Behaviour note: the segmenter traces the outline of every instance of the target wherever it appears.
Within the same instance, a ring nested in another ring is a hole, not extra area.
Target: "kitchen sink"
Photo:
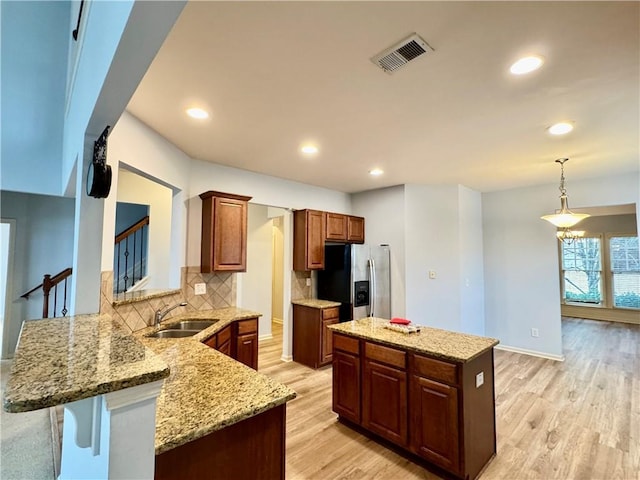
[[[200,332],[200,330],[173,329],[172,329],[166,329],[155,332],[152,334],[147,335],[147,337],[154,338],[179,338],[190,337]]]
[[[205,329],[213,325],[219,321],[217,318],[212,320],[183,320],[178,324],[171,327],[172,329],[187,330],[195,330],[200,331]]]

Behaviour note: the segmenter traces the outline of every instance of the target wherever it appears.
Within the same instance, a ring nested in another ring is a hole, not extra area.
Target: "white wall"
[[[0,178],[0,189],[6,190],[46,194],[60,194],[63,125],[65,101],[66,57],[70,35],[69,20],[70,2],[41,2],[1,2],[1,42],[1,79],[2,117],[1,142],[2,174]]]
[[[484,261],[486,334],[498,338],[503,345],[533,351],[560,358],[562,354],[562,346],[560,316],[560,291],[558,273],[558,252],[554,226],[540,219],[541,215],[550,213],[559,207],[557,184],[539,186],[482,194],[484,242]],[[638,173],[580,181],[571,180],[567,185],[570,204],[573,208],[634,203],[638,202],[640,185]],[[531,327],[539,328],[539,338],[533,338],[530,334]]]
[[[405,185],[406,249],[406,317],[417,323],[455,331],[461,330],[460,319],[460,299],[459,295],[460,271],[459,253],[460,249],[458,234],[458,186],[435,186]],[[429,279],[429,271],[436,271],[436,279]]]
[[[238,300],[238,306],[263,313],[259,321],[259,338],[271,337],[272,289],[272,221],[268,216],[268,206],[249,204],[247,228],[247,271],[238,275],[237,280]]]
[[[483,241],[482,212],[482,197],[480,193],[463,186],[458,186],[458,221],[459,243],[459,268],[460,328],[463,332],[479,335],[484,335],[485,331],[484,300],[485,291],[484,286]]]
[[[365,217],[365,238],[367,243],[372,245],[389,244],[390,248],[391,276],[391,316],[403,317],[406,315],[405,304],[405,218],[404,185],[368,191],[355,194],[352,197],[353,214]]]

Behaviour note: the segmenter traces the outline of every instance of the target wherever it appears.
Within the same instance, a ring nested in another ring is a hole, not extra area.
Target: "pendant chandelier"
[[[590,216],[589,214],[581,214],[570,212],[568,205],[568,200],[565,187],[564,167],[564,163],[568,161],[568,158],[562,158],[554,161],[560,164],[561,170],[560,184],[559,188],[561,195],[560,194],[561,209],[556,211],[556,213],[542,216],[541,218],[551,223],[560,229],[557,233],[558,239],[562,241],[571,241],[577,238],[584,236],[585,232],[577,230],[571,230],[572,227],[584,219]]]

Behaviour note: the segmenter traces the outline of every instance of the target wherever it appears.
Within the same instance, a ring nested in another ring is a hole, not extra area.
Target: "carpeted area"
[[[37,411],[22,413],[8,413],[1,410],[0,417],[0,479],[5,480],[46,480],[55,479],[53,454],[51,422],[49,408]],[[3,359],[0,363],[1,387],[3,393],[12,361]]]

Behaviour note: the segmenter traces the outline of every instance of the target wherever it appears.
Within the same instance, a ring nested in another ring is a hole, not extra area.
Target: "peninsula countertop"
[[[340,323],[328,326],[333,332],[377,342],[383,344],[433,356],[447,360],[462,363],[468,362],[499,343],[497,339],[460,333],[429,327],[421,326],[421,331],[416,333],[402,333],[385,328],[384,325],[389,323],[388,319],[371,317],[363,319]]]
[[[136,337],[169,364],[171,372],[164,384],[157,402],[156,421],[155,451],[157,455],[285,403],[294,398],[297,394],[287,386],[280,384],[233,359],[201,343],[234,321],[258,317],[261,313],[231,307],[216,310],[189,312],[172,317],[161,324],[160,329],[169,328],[174,324],[184,319],[218,319],[218,322],[192,337],[175,339],[146,337],[159,328],[152,327],[136,332]]]
[[[15,413],[35,410],[75,401],[163,379],[169,375],[169,368],[166,362],[135,338],[115,324],[108,315],[93,314],[58,318],[24,321],[21,333],[4,395],[4,410]]]

